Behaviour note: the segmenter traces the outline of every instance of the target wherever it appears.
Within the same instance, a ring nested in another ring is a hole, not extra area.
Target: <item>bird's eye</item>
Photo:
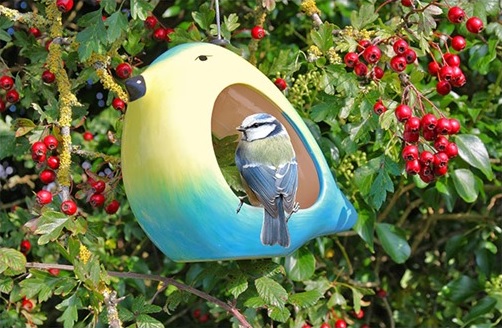
[[[256,128],[260,126],[260,124],[256,123],[250,126],[253,128]]]
[[[201,61],[206,61],[208,58],[208,56],[204,55],[199,55],[196,59],[197,61],[197,59]]]

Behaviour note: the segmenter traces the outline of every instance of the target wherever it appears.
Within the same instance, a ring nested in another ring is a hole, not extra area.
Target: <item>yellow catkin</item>
[[[79,254],[79,259],[85,264],[88,262],[92,254],[91,253],[85,245],[81,244],[80,243]]]
[[[314,14],[319,14],[320,12],[316,5],[316,1],[314,0],[304,0],[300,5],[300,7],[301,11],[310,16]]]
[[[115,94],[122,100],[127,103],[128,101],[128,96],[126,92],[122,89],[120,85],[117,84],[113,78],[106,69],[102,67],[98,67],[96,70],[96,74],[97,74],[102,84],[105,89],[109,90]]]

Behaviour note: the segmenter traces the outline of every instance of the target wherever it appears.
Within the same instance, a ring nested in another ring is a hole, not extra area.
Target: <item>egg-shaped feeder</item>
[[[131,98],[124,121],[122,145],[122,165],[125,190],[133,212],[147,235],[166,256],[176,262],[262,258],[288,255],[311,239],[349,229],[355,224],[357,213],[338,188],[320,149],[304,122],[282,93],[264,74],[240,56],[222,47],[207,43],[188,43],[172,48],[158,58],[139,76],[133,77],[126,82]],[[236,129],[247,116],[264,111],[278,118],[288,131],[297,157],[299,176],[297,199],[301,207],[288,221],[291,243],[289,247],[262,245],[260,238],[264,208],[244,204],[239,213],[235,213],[240,200],[227,183],[218,164],[212,141],[213,135],[219,138],[239,133]]]

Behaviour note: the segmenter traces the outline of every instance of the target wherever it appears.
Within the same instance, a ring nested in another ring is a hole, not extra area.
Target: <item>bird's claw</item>
[[[246,196],[242,196],[238,197],[240,201],[238,206],[236,210],[237,215],[240,211],[244,203],[244,198],[245,200]]]

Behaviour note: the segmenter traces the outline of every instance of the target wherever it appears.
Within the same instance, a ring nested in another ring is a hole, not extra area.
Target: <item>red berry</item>
[[[451,90],[451,85],[448,81],[444,80],[443,81],[439,81],[436,86],[436,90],[438,94],[443,95],[447,95]]]
[[[466,46],[466,41],[464,37],[459,35],[455,36],[451,39],[451,45],[454,50],[458,51],[462,51]]]
[[[60,162],[59,157],[55,156],[49,156],[51,157],[47,158],[47,166],[52,169],[55,170],[59,168]]]
[[[403,148],[402,152],[402,156],[405,161],[410,161],[418,159],[419,155],[419,151],[417,146],[415,145],[407,145]]]
[[[376,292],[376,296],[380,298],[384,298],[387,297],[387,294],[386,290],[382,289],[378,289]]]
[[[381,52],[379,48],[375,45],[370,45],[364,50],[363,54],[363,58],[369,63],[373,64],[380,60],[381,56]]]
[[[445,53],[444,56],[443,56],[446,62],[449,66],[460,66],[461,61],[459,56],[455,54],[449,53]]]
[[[403,55],[405,58],[407,64],[411,64],[414,63],[417,57],[416,52],[412,49],[407,49]]]
[[[45,205],[51,203],[52,201],[53,196],[52,195],[49,191],[45,190],[41,190],[37,193],[36,198],[37,203],[41,205]]]
[[[39,29],[35,27],[30,27],[28,31],[28,32],[36,38],[40,37],[41,35],[41,33]]]
[[[463,22],[465,18],[465,12],[459,7],[455,6],[450,8],[447,15],[450,22],[454,23],[455,24]]]
[[[344,57],[344,62],[347,67],[351,68],[355,66],[359,61],[359,57],[357,53],[353,52],[348,52]]]
[[[55,74],[48,70],[45,70],[42,74],[42,79],[44,83],[50,84],[54,82],[55,80]]]
[[[57,268],[50,268],[49,270],[48,268],[48,273],[52,275],[53,276],[58,276],[60,272],[61,271]]]
[[[18,92],[14,89],[7,91],[6,96],[6,101],[11,103],[15,103],[19,101],[19,97],[20,97]]]
[[[158,27],[160,28],[155,29],[152,36],[153,36],[154,39],[159,42],[162,42],[166,40],[166,34],[167,36],[166,30],[162,27]]]
[[[92,133],[88,131],[87,131],[83,133],[83,136],[84,140],[89,141],[93,140],[94,137]]]
[[[456,134],[460,131],[460,123],[457,119],[453,118],[451,118],[450,121],[450,133],[451,135]]]
[[[441,135],[437,137],[434,143],[434,148],[440,152],[443,152],[446,148],[449,143],[448,139],[444,136]]]
[[[341,319],[338,319],[335,323],[335,328],[347,328],[347,324],[345,320]]]
[[[209,314],[205,313],[206,314],[202,314],[199,318],[198,321],[201,323],[207,323],[205,322],[209,321]]]
[[[115,200],[112,200],[105,208],[106,213],[111,214],[113,214],[117,212],[119,208],[120,204],[119,201]]]
[[[448,157],[448,158],[452,158],[457,156],[458,154],[458,148],[455,142],[450,142],[446,147],[444,151]]]
[[[306,323],[304,323],[301,328],[312,328],[312,326],[310,324]]]
[[[380,67],[378,66],[376,66],[373,68],[374,78],[379,80],[380,79],[382,78],[384,74],[384,70]]]
[[[31,150],[32,154],[34,154],[38,156],[45,155],[47,151],[47,147],[44,142],[40,141],[38,141],[32,144],[34,145],[31,146]]]
[[[403,55],[409,48],[409,46],[407,42],[403,39],[399,39],[395,41],[393,45],[394,52],[398,55]]]
[[[434,141],[436,139],[437,135],[437,134],[436,130],[423,129],[422,132],[422,134],[425,140],[430,141]]]
[[[22,240],[20,244],[20,252],[24,254],[25,255],[29,252],[31,248],[31,244],[29,240]]]
[[[89,202],[90,203],[92,207],[98,207],[102,206],[105,200],[105,199],[104,195],[95,193],[90,197]]]
[[[121,79],[126,79],[130,77],[132,73],[132,68],[130,64],[126,63],[122,63],[118,65],[115,70],[117,76]]]
[[[321,328],[331,328],[331,326],[327,323],[322,323],[320,327]]]
[[[158,22],[157,18],[154,16],[149,16],[145,19],[144,24],[147,29],[154,29],[156,26]]]
[[[274,83],[278,88],[279,90],[283,91],[287,88],[287,84],[285,80],[281,78],[276,78],[274,82]]]
[[[165,37],[167,42],[171,42],[171,38],[168,36],[176,31],[175,30],[171,28],[165,28],[166,35]]]
[[[397,72],[401,72],[405,70],[407,64],[406,59],[404,56],[400,56],[398,55],[391,58],[390,65],[393,70]]]
[[[6,105],[2,98],[0,96],[0,113],[5,111],[6,109]]]
[[[73,0],[57,0],[56,3],[58,10],[64,13],[68,12],[69,11],[73,8]]]
[[[422,166],[421,170],[419,174],[420,178],[426,183],[430,183],[430,182],[434,181],[435,176],[432,170],[429,166]]]
[[[51,182],[55,181],[56,177],[56,173],[52,170],[48,169],[44,169],[46,170],[41,171],[39,175],[39,177],[42,183],[47,184],[51,183]]]
[[[373,109],[375,113],[375,114],[380,115],[386,111],[387,109],[384,105],[382,101],[380,100],[379,100],[374,104]]]
[[[40,163],[41,163],[45,162],[46,158],[46,154],[44,153],[40,154],[32,153],[32,158],[35,162]]]
[[[122,99],[118,98],[114,98],[112,102],[112,107],[117,110],[122,111],[124,111],[126,107],[126,104]]]
[[[439,64],[435,61],[433,61],[428,64],[428,70],[429,74],[434,75],[435,75],[439,72],[440,68]]]
[[[406,142],[410,143],[414,143],[418,141],[420,135],[418,131],[409,131],[405,130],[403,134],[403,140]]]
[[[446,65],[442,67],[441,67],[439,71],[439,75],[442,81],[443,80],[449,81],[452,79],[453,73],[454,75],[453,68],[450,66]]]
[[[357,51],[360,52],[362,51],[371,45],[371,43],[370,41],[366,39],[361,39],[363,40],[359,40],[358,43]]]
[[[466,27],[468,31],[475,34],[479,33],[483,30],[484,26],[482,20],[479,18],[474,16],[470,18],[469,18],[466,23]]]
[[[415,159],[416,160],[407,161],[405,165],[405,169],[406,173],[412,175],[419,174],[421,167],[419,160]]]
[[[264,28],[260,26],[254,26],[251,30],[251,35],[253,39],[257,39],[258,40],[264,38],[266,34]]]
[[[34,305],[32,301],[31,300],[24,297],[22,301],[22,305],[21,305],[24,310],[29,312],[33,309]]]
[[[450,83],[451,81],[452,86],[457,87],[461,87],[466,83],[466,79],[465,76],[462,71],[459,67],[453,66],[453,73]]]
[[[434,175],[437,176],[442,176],[446,174],[448,170],[448,166],[446,165],[447,166],[435,167],[434,168]]]
[[[413,5],[414,0],[401,0],[401,4],[406,7],[412,7]]]
[[[196,309],[193,311],[193,315],[195,318],[199,318],[201,315],[201,311],[200,309]]]
[[[415,132],[419,132],[420,128],[420,119],[417,117],[412,116],[406,121],[405,126],[405,131]]]
[[[434,157],[434,156],[431,152],[423,150],[420,154],[420,161],[423,165],[428,166],[429,166],[433,163]]]
[[[66,200],[62,202],[61,206],[61,210],[64,214],[69,215],[74,215],[77,211],[77,207],[76,203],[72,200]]]
[[[438,134],[446,135],[450,133],[451,128],[451,124],[449,119],[447,118],[439,118],[437,122],[436,130]]]
[[[434,167],[440,167],[445,166],[448,164],[449,158],[447,154],[443,152],[439,152],[435,154],[434,157],[433,163]]]
[[[399,104],[401,105],[398,105],[395,111],[396,118],[397,118],[399,122],[406,122],[412,115],[412,109],[408,106],[404,104]]]
[[[354,73],[358,76],[362,76],[360,77],[366,76],[368,72],[368,68],[367,67],[364,63],[360,62],[359,62],[357,64],[356,62],[354,69]]]
[[[95,193],[98,194],[102,193],[106,188],[106,183],[104,181],[100,180],[93,182],[92,184],[92,188],[93,188]]]
[[[0,87],[5,90],[10,90],[14,85],[14,81],[12,77],[5,75],[0,77]]]
[[[363,309],[361,309],[357,312],[355,312],[353,313],[355,318],[357,319],[361,319],[363,318],[365,313],[364,313]]]
[[[429,113],[423,116],[421,120],[421,125],[423,130],[435,130],[437,123],[437,119],[433,114]]]
[[[49,150],[53,150],[57,148],[58,144],[58,142],[55,136],[53,135],[47,135],[43,140],[44,143]]]

